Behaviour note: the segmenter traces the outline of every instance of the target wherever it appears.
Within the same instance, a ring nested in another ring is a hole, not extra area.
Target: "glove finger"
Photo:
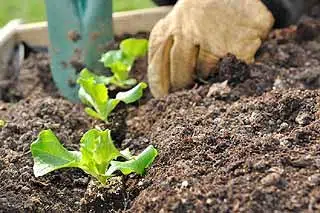
[[[170,74],[169,69],[170,63],[169,59],[170,55],[170,50],[173,44],[173,40],[172,36],[169,36],[165,41],[161,43],[156,43],[160,45],[157,45],[157,47],[153,41],[152,43],[152,39],[150,40],[149,57],[148,75],[148,79],[150,90],[153,96],[157,98],[160,97],[167,95],[169,93],[170,83]]]
[[[198,47],[191,42],[187,40],[181,38],[175,37],[174,39],[172,48],[170,54],[170,78],[171,90],[175,90],[183,88],[190,86],[193,82],[195,78],[196,59],[198,55]]]
[[[201,79],[207,79],[210,74],[215,72],[217,69],[217,65],[219,61],[219,57],[218,57],[214,55],[208,51],[204,50],[205,49],[200,48],[199,53],[198,60],[197,58],[197,63],[196,67],[197,77]]]

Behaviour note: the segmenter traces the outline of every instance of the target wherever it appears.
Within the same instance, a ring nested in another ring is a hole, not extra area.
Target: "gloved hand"
[[[272,27],[274,20],[272,15],[260,0],[203,0],[199,1],[191,0],[179,0],[170,13],[163,19],[158,22],[152,31],[150,37],[148,78],[151,91],[155,97],[160,97],[165,95],[174,90],[186,87],[192,84],[196,76],[202,78],[206,78],[215,67],[219,59],[229,53],[235,54],[238,58],[250,63],[254,61],[254,56],[262,41],[265,38]]]

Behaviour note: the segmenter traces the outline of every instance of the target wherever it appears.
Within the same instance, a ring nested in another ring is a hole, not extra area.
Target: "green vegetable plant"
[[[120,152],[115,146],[111,137],[110,130],[104,130],[92,129],[84,134],[80,141],[80,151],[70,151],[65,148],[51,130],[45,130],[41,131],[38,137],[31,145],[31,151],[34,161],[33,172],[36,177],[42,176],[57,169],[74,167],[82,169],[85,172],[93,176],[103,184],[106,184],[107,179],[114,175],[115,171],[119,170],[125,175],[132,173],[142,175],[145,173],[145,169],[151,165],[158,153],[156,149],[151,145],[145,149],[142,153],[137,156],[133,156],[128,149]],[[116,161],[120,156],[126,161]]]
[[[127,104],[132,103],[138,100],[142,97],[144,88],[147,88],[147,84],[143,82],[140,83],[130,90],[125,92],[119,92],[116,96],[116,98],[109,98],[108,90],[104,82],[106,77],[102,76],[98,76],[92,73],[86,69],[81,71],[77,82],[80,86],[79,93],[79,98],[84,104],[89,106],[85,108],[86,113],[92,117],[108,122],[108,117],[109,115],[121,101]]]
[[[145,56],[147,52],[148,46],[148,40],[143,39],[128,38],[130,39],[123,40],[120,44],[120,50],[111,50],[101,56],[100,62],[102,62],[106,68],[110,68],[114,76],[104,78],[104,83],[107,85],[112,84],[117,86],[121,88],[127,88],[131,87],[138,82],[134,79],[129,77],[129,73],[134,63],[137,58]]]
[[[0,128],[2,128],[6,125],[6,121],[2,120],[0,120]]]
[[[59,140],[51,130],[44,130],[39,133],[38,137],[31,145],[31,151],[34,162],[33,170],[36,177],[42,176],[57,169],[66,168],[79,168],[99,180],[102,184],[106,184],[107,179],[113,176],[116,171],[120,171],[125,175],[132,173],[143,175],[146,169],[151,165],[158,153],[156,149],[152,146],[147,147],[142,153],[137,156],[133,156],[128,149],[120,151],[115,147],[111,137],[110,130],[91,129],[83,135],[80,141],[80,151],[69,151],[61,144]],[[137,84],[136,79],[129,79],[129,72],[134,62],[137,58],[145,55],[147,51],[148,41],[144,39],[127,39],[120,43],[120,50],[116,50],[110,51],[103,55],[100,61],[107,67],[111,69],[113,76],[109,77],[96,75],[87,69],[83,69],[80,74],[77,81],[80,86],[78,94],[81,101],[87,106],[85,110],[87,114],[95,118],[108,122],[108,116],[116,107],[121,102],[128,104],[137,101],[142,97],[144,88],[147,88],[147,84],[143,82]],[[137,85],[128,91],[118,93],[115,98],[109,98],[107,85],[113,84],[122,88],[126,88]],[[126,160],[119,161],[119,157]]]

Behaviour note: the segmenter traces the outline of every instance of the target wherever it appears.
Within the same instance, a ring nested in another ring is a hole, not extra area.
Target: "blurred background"
[[[45,13],[44,0],[0,0],[0,28],[4,25],[10,20],[20,18],[27,22],[41,21],[45,20]],[[113,0],[113,11],[123,11],[136,9],[143,8],[153,7],[154,5],[151,0]]]

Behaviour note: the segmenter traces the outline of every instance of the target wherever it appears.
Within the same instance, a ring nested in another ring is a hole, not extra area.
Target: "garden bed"
[[[152,99],[149,93],[139,104],[123,107],[112,114],[110,125],[90,119],[84,112],[82,104],[73,104],[59,96],[50,78],[48,56],[44,54],[31,55],[25,62],[18,82],[13,93],[15,98],[7,99],[0,104],[0,117],[8,123],[0,130],[0,209],[5,212],[24,211],[92,211],[165,212],[169,211],[180,212],[192,211],[221,212],[287,212],[320,211],[320,36],[320,21],[305,21],[299,25],[298,30],[294,27],[273,31],[258,52],[256,63],[248,65],[229,55],[220,61],[218,72],[208,84],[198,83],[191,89],[179,91],[160,99]],[[159,151],[159,155],[145,177],[133,175],[111,179],[107,188],[97,188],[88,175],[77,169],[63,169],[38,178],[33,177],[32,168],[33,164],[29,147],[31,142],[35,140],[40,130],[51,128],[69,150],[78,150],[80,136],[94,126],[112,129],[114,139],[118,147],[131,149],[138,153],[150,144],[154,145]],[[145,80],[146,58],[137,61],[133,73]]]

